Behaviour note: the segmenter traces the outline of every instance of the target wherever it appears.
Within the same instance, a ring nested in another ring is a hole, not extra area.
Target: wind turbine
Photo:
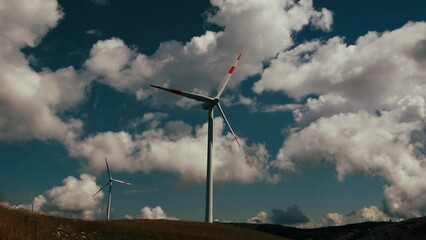
[[[203,103],[202,106],[203,109],[208,111],[208,131],[207,158],[206,201],[205,218],[205,222],[212,223],[213,221],[213,178],[212,159],[213,137],[213,110],[216,106],[225,121],[231,132],[241,151],[247,162],[249,161],[237,137],[227,119],[224,113],[220,104],[220,97],[226,86],[239,61],[241,58],[242,54],[239,54],[237,58],[233,64],[228,71],[228,72],[218,88],[216,96],[214,98],[194,93],[173,89],[166,88],[150,84],[150,86],[192,99]]]
[[[93,196],[94,197],[108,185],[109,185],[109,189],[108,204],[107,215],[106,219],[108,220],[110,219],[111,201],[112,193],[111,195],[112,189],[112,182],[117,182],[123,184],[131,185],[131,183],[124,181],[112,178],[110,170],[108,164],[107,159],[105,156],[105,161],[109,178],[109,179],[105,185],[96,192]]]

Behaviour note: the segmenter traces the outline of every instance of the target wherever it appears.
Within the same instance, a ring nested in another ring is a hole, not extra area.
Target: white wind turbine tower
[[[112,178],[110,170],[108,164],[107,159],[105,156],[105,161],[109,178],[109,179],[105,185],[96,192],[93,196],[94,197],[108,185],[109,185],[109,191],[108,202],[107,215],[106,219],[109,220],[110,218],[111,203],[112,189],[112,182],[117,182],[123,184],[131,185],[131,183],[124,181]]]
[[[217,90],[217,94],[214,98],[198,94],[183,91],[179,90],[166,88],[154,85],[150,85],[150,86],[163,90],[195,100],[201,102],[203,102],[202,106],[204,110],[208,110],[208,134],[207,157],[207,166],[206,201],[205,218],[205,222],[213,223],[213,216],[212,212],[213,208],[213,179],[212,159],[213,137],[213,108],[217,107],[221,115],[225,121],[231,132],[241,151],[247,162],[249,162],[240,143],[232,128],[227,119],[223,111],[219,102],[219,99],[227,84],[239,61],[242,55],[243,54],[239,54],[233,65],[232,65],[224,79]]]

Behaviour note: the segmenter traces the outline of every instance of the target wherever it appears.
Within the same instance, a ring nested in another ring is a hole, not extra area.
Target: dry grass
[[[303,229],[279,225],[267,224],[254,224],[232,223],[232,225],[247,229],[250,229],[273,234],[295,240],[326,240],[330,239],[337,240],[426,240],[426,217],[421,217],[399,222],[367,222],[340,226],[316,228],[314,229]]]
[[[243,229],[223,224],[209,224],[197,222],[193,222],[162,220],[125,220],[103,221],[88,221],[55,217],[38,214],[34,214],[24,211],[16,210],[0,206],[0,239],[9,240],[24,240],[29,239],[40,240],[85,239],[87,240],[98,239],[106,240],[111,239],[150,239],[154,240],[173,239],[177,240],[184,239],[222,240],[243,239],[249,240],[254,239],[271,240],[286,239],[280,237],[255,231]]]

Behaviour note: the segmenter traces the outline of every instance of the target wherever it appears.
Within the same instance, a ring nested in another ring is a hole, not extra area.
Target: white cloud
[[[227,106],[242,105],[250,107],[254,109],[256,108],[257,103],[255,97],[254,99],[246,97],[240,94],[236,95],[232,95],[224,96],[221,100],[221,104]]]
[[[276,55],[277,51],[288,48],[291,44],[291,34],[305,26],[314,18],[322,19],[321,12],[314,11],[311,0],[297,1],[271,1],[267,4],[254,1],[242,1],[236,5],[232,2],[224,1],[212,1],[212,5],[219,10],[209,16],[209,22],[225,26],[224,31],[216,32],[208,31],[200,36],[195,36],[184,44],[174,41],[164,42],[152,56],[137,53],[137,49],[130,49],[119,37],[100,41],[93,45],[85,66],[88,72],[78,71],[71,67],[58,70],[54,72],[47,69],[37,72],[30,68],[27,60],[19,49],[27,46],[34,47],[50,28],[55,27],[63,15],[56,0],[34,1],[29,4],[24,4],[19,1],[6,1],[2,2],[1,30],[0,38],[4,44],[0,52],[0,76],[2,88],[0,92],[0,140],[54,139],[69,145],[80,132],[83,124],[79,119],[63,119],[57,114],[76,106],[81,102],[91,78],[100,77],[99,80],[121,91],[133,91],[139,99],[146,99],[153,90],[146,88],[146,82],[156,78],[157,84],[170,85],[174,79],[180,79],[179,87],[206,94],[217,87],[228,67],[224,62],[232,63],[235,56],[242,50],[247,58],[236,73],[233,86],[248,76],[259,72],[264,60]],[[163,98],[172,97],[165,94],[157,94],[152,102],[157,103]],[[181,106],[192,105],[192,101],[182,99],[176,102]],[[250,104],[250,100],[241,96],[239,101],[244,104]],[[103,5],[109,1],[93,1]],[[273,39],[283,39],[279,43]],[[238,34],[232,30],[238,28]],[[90,29],[87,33],[96,33]],[[251,33],[257,33],[252,38]]]
[[[147,56],[129,48],[121,39],[115,38],[99,41],[92,48],[90,57],[86,62],[86,66],[92,73],[101,77],[103,82],[123,91],[129,91],[135,93],[138,99],[146,99],[153,91],[147,87],[148,83],[180,88],[189,91],[193,91],[206,94],[217,88],[222,79],[238,53],[243,52],[243,59],[229,84],[231,88],[249,76],[260,73],[263,62],[275,56],[279,52],[292,46],[292,34],[300,30],[311,22],[320,28],[328,29],[333,21],[329,10],[315,11],[311,0],[304,0],[296,2],[291,0],[239,1],[211,1],[212,5],[218,9],[207,18],[210,23],[217,24],[224,27],[223,31],[218,32],[206,31],[202,36],[195,36],[185,43],[173,41],[163,42],[152,56]],[[162,103],[171,96],[164,94],[155,94],[152,99],[154,103]],[[193,103],[180,99],[176,101],[178,105],[185,106]]]
[[[323,162],[335,164],[339,180],[343,180],[346,174],[357,173],[376,175],[385,179],[387,183],[384,192],[385,209],[395,214],[397,212],[409,217],[423,215],[426,211],[426,185],[420,180],[425,178],[425,145],[426,137],[424,133],[426,110],[425,106],[426,90],[426,77],[419,57],[413,55],[426,33],[426,23],[409,23],[399,29],[381,34],[372,32],[358,39],[355,45],[347,46],[340,37],[332,38],[324,44],[317,41],[302,44],[289,51],[283,52],[264,72],[260,81],[256,83],[254,89],[259,93],[265,90],[283,91],[297,99],[310,94],[319,94],[317,99],[309,98],[305,106],[293,112],[298,130],[291,133],[281,148],[274,164],[280,168],[293,169],[298,166]],[[281,76],[288,76],[285,81],[281,81]]]
[[[86,88],[90,82],[87,75],[84,73],[77,73],[73,67],[58,69],[55,73],[48,70],[38,73],[41,77],[39,84],[39,90],[36,97],[46,104],[50,109],[52,113],[62,112],[77,106],[84,98]],[[46,94],[47,91],[50,94]]]
[[[307,99],[306,104],[301,106],[293,111],[293,116],[299,127],[300,126],[305,126],[314,121],[322,117],[332,116],[332,115],[340,113],[348,113],[353,109],[357,107],[351,102],[347,99],[337,95],[333,94],[326,94],[320,96],[317,98],[311,98]]]
[[[140,171],[167,171],[179,174],[183,182],[204,182],[206,171],[206,154],[207,124],[194,128],[180,121],[166,123],[164,128],[151,129],[133,136],[125,132],[106,132],[91,136],[81,141],[69,144],[68,148],[72,156],[86,158],[88,168],[92,171],[102,171],[104,167],[104,156],[108,156],[109,162],[112,169],[131,172]],[[242,142],[252,163],[251,168],[247,163],[230,133],[223,134],[223,122],[222,118],[216,118],[214,128],[214,149],[213,158],[214,178],[218,181],[235,181],[247,183],[263,180],[276,181],[275,177],[270,175],[267,171],[269,155],[264,145],[260,144],[245,145],[242,138]],[[181,131],[177,132],[175,128],[177,125]]]
[[[290,111],[299,109],[304,105],[300,104],[274,104],[270,105],[266,105],[261,107],[260,111],[265,112],[269,112],[267,113],[273,112]]]
[[[297,165],[310,164],[324,162],[335,165],[339,180],[343,180],[347,173],[359,173],[375,175],[382,177],[388,182],[385,188],[385,203],[389,210],[394,213],[398,211],[407,216],[421,216],[426,202],[424,197],[426,190],[426,184],[421,179],[425,179],[425,158],[422,153],[424,146],[424,137],[417,139],[412,139],[412,135],[418,132],[422,132],[424,128],[424,117],[410,122],[400,122],[407,116],[405,107],[401,106],[400,108],[390,112],[382,112],[380,117],[364,112],[337,114],[331,117],[323,117],[298,132],[292,133],[283,145],[274,164],[281,168],[293,169]]]
[[[330,31],[333,23],[333,13],[329,10],[325,8],[323,8],[322,7],[321,12],[314,12],[312,15],[312,23],[314,27],[320,29],[324,31]]]
[[[318,41],[309,42],[300,45],[291,50],[280,53],[279,55],[263,73],[261,80],[255,84],[254,89],[258,94],[264,91],[283,91],[291,96],[298,98],[312,94],[324,95],[329,94],[354,102],[352,106],[358,110],[363,109],[373,111],[394,106],[397,101],[409,94],[413,96],[419,95],[424,96],[425,90],[423,65],[413,55],[419,43],[423,41],[426,30],[426,23],[409,23],[397,30],[382,33],[370,32],[366,35],[359,38],[354,45],[346,45],[341,37],[334,37],[323,44]]]
[[[101,188],[96,183],[96,178],[84,173],[80,175],[80,180],[71,176],[68,177],[63,180],[63,185],[61,186],[54,187],[46,192],[45,196],[47,200],[46,210],[55,213],[68,212],[72,216],[82,217],[86,219],[93,219],[95,214],[100,208],[100,204],[104,195],[102,191],[95,196],[92,195]]]
[[[253,223],[256,224],[265,223],[267,219],[268,214],[266,212],[262,211],[260,211],[260,212],[256,214],[257,215],[246,220],[248,221],[245,222],[249,223]]]
[[[156,112],[151,112],[147,113],[144,113],[143,117],[142,117],[141,121],[149,126],[150,129],[154,129],[157,128],[164,118],[168,117],[168,114],[164,113]]]
[[[2,201],[1,203],[0,201],[0,205],[4,206],[5,207],[11,207],[11,206],[8,202],[4,201]]]
[[[388,222],[391,218],[388,216],[376,206],[372,205],[373,206],[366,207],[350,213],[346,215],[339,213],[335,212],[331,213],[328,213],[317,222],[313,221],[303,224],[302,224],[297,227],[306,228],[313,228],[333,226],[340,226],[344,225],[351,224],[366,222],[379,222],[381,221]]]
[[[84,92],[91,79],[99,76],[99,80],[121,91],[133,91],[139,99],[146,99],[152,90],[146,89],[147,81],[158,79],[157,84],[170,85],[174,79],[182,79],[179,85],[183,88],[205,94],[217,87],[228,67],[224,62],[232,63],[236,54],[243,50],[247,59],[236,74],[234,85],[248,76],[259,72],[263,61],[273,56],[280,50],[288,48],[292,44],[291,34],[307,25],[316,12],[312,6],[312,1],[306,0],[295,3],[291,1],[271,1],[267,4],[254,1],[242,1],[236,5],[232,2],[212,1],[212,5],[219,10],[210,16],[208,21],[226,27],[220,32],[207,31],[204,35],[194,37],[184,44],[174,41],[164,42],[152,56],[137,53],[137,49],[131,49],[120,38],[113,38],[96,42],[90,52],[90,57],[85,63],[86,72],[79,72],[71,67],[57,70],[53,72],[47,69],[39,73],[30,68],[27,60],[19,50],[23,47],[36,45],[46,32],[57,24],[62,15],[56,1],[32,2],[31,8],[25,8],[29,5],[8,1],[3,5],[9,14],[2,15],[1,28],[5,29],[0,36],[7,44],[1,51],[2,74],[0,96],[0,127],[2,140],[55,139],[66,145],[72,155],[87,158],[89,168],[97,170],[104,168],[100,160],[105,154],[116,160],[125,158],[126,163],[118,170],[135,171],[165,170],[175,172],[188,179],[201,181],[205,174],[205,162],[197,159],[205,159],[205,150],[206,124],[194,129],[181,121],[166,123],[163,129],[157,128],[160,120],[143,118],[131,124],[135,126],[141,123],[150,124],[151,129],[141,134],[132,136],[124,132],[114,133],[108,132],[89,137],[80,143],[78,136],[83,124],[79,119],[61,119],[58,114],[76,106],[84,97]],[[220,119],[217,125],[215,160],[216,180],[236,180],[242,182],[252,182],[271,177],[266,174],[268,154],[263,144],[253,144],[246,149],[253,156],[254,167],[250,168],[245,163],[229,134],[222,135],[223,125]],[[186,100],[181,100],[176,103],[182,107],[194,103]],[[155,103],[169,96],[156,93]],[[249,99],[240,96],[239,101],[244,104],[250,104]],[[181,132],[171,131],[178,126]],[[179,162],[170,159],[183,159]],[[40,16],[33,19],[28,16]],[[274,39],[283,39],[278,43]],[[238,33],[232,30],[238,29]]]
[[[103,33],[101,30],[97,29],[90,29],[86,31],[87,34],[93,36],[98,37],[102,35]]]
[[[140,210],[140,216],[139,216],[136,218],[155,220],[162,219],[175,220],[179,220],[176,218],[167,216],[166,212],[159,206],[152,208],[146,206]]]
[[[55,27],[63,14],[60,10],[56,0],[37,0],[29,2],[24,0],[3,0],[1,3],[0,28],[1,30],[0,37],[2,44],[1,53],[9,52],[10,53],[22,47],[27,46],[34,47],[38,42],[47,32],[51,28]]]
[[[69,176],[63,180],[63,186],[54,187],[46,192],[46,194],[49,199],[51,204],[62,210],[90,210],[94,209],[98,206],[99,200],[103,198],[103,194],[97,195],[94,198],[93,195],[99,188],[97,185],[94,177],[87,174],[81,174],[79,179]]]
[[[129,60],[132,54],[132,52],[124,43],[121,39],[116,38],[112,38],[104,41],[99,41],[95,44],[93,46],[90,52],[90,59],[86,60],[86,65],[91,71],[100,75],[103,75],[113,79],[117,78],[118,73],[125,67]],[[119,85],[115,87],[120,88]]]
[[[161,68],[161,66],[169,60],[159,61],[150,59],[145,55],[136,53],[135,50],[130,49],[120,38],[113,38],[106,40],[100,40],[95,44],[93,46],[90,52],[90,58],[86,60],[85,65],[90,72],[102,77],[101,81],[121,91],[126,90],[133,89],[136,91],[147,82],[141,81],[151,76]]]
[[[129,124],[128,128],[131,129],[136,129],[140,127],[141,126],[145,126],[149,128],[149,129],[153,129],[157,128],[164,119],[168,117],[168,114],[159,112],[147,112],[146,114],[145,112],[141,118],[132,119]]]
[[[42,195],[39,195],[33,199],[32,208],[32,210],[36,212],[41,211],[43,206],[47,203],[47,201],[46,197]]]
[[[141,218],[144,219],[166,219],[167,217],[167,215],[161,207],[158,206],[151,209],[150,207],[145,207],[141,209]]]
[[[329,213],[321,219],[321,222],[322,226],[338,226],[345,225],[346,223],[345,217],[343,214],[337,213]]]
[[[223,34],[222,32],[216,33],[211,31],[207,31],[204,35],[200,36],[196,36],[191,39],[191,41],[186,44],[183,48],[183,52],[188,55],[198,55],[205,54],[212,50],[216,48],[217,40],[217,38],[221,36]]]
[[[70,134],[78,132],[82,125],[81,121],[74,119],[68,119],[66,123],[56,114],[74,106],[83,99],[84,89],[88,83],[80,80],[73,68],[69,68],[61,69],[55,72],[45,71],[41,73],[36,73],[31,70],[25,65],[14,65],[6,64],[1,66],[5,71],[1,73],[0,81],[2,85],[0,92],[0,127],[1,131],[0,140],[24,140],[34,138],[42,140],[51,139],[55,139],[63,142]]]
[[[21,209],[25,209],[29,211],[39,212],[61,216],[82,218],[87,219],[93,219],[96,212],[100,211],[100,206],[104,193],[100,191],[96,196],[92,196],[101,188],[96,183],[95,177],[84,173],[80,175],[80,179],[70,176],[63,179],[63,186],[56,186],[48,190],[42,195],[35,196],[31,204],[18,204],[13,208]],[[9,203],[6,202],[1,204],[12,207]]]
[[[261,61],[274,56],[279,52],[289,47],[293,44],[291,34],[300,30],[309,23],[313,15],[320,15],[320,13],[314,10],[312,1],[308,0],[304,0],[296,2],[291,0],[276,0],[258,1],[252,0],[222,1],[211,0],[212,5],[220,9],[214,15],[210,16],[210,21],[217,24],[225,27],[224,33],[218,41],[219,50],[226,51],[237,52],[242,50],[246,55],[246,63],[252,65],[252,70],[259,70]],[[247,70],[249,68],[242,68]]]
[[[46,212],[54,213],[62,215],[68,215],[86,218],[87,219],[93,219],[95,213],[99,210],[101,201],[104,195],[103,192],[99,192],[96,196],[92,196],[101,188],[96,183],[95,177],[84,173],[80,175],[80,179],[70,176],[69,176],[63,180],[63,185],[54,187],[46,192],[45,195],[46,200],[44,208]]]
[[[46,69],[39,73],[29,67],[29,62],[20,50],[24,47],[35,47],[49,29],[55,26],[63,15],[56,1],[51,0],[43,1],[7,1],[1,2],[0,30],[0,41],[2,45],[0,52],[0,106],[0,140],[23,140],[35,138],[43,140],[52,139],[63,141],[81,127],[81,121],[70,119],[64,121],[58,117],[57,113],[75,106],[83,97],[87,80],[71,67],[58,70],[54,72]]]
[[[39,195],[35,197],[34,198],[31,204],[22,203],[18,203],[12,206],[10,203],[6,202],[0,202],[0,205],[16,209],[22,209],[35,212],[40,212],[42,211],[42,207],[46,204],[47,201],[44,195]]]

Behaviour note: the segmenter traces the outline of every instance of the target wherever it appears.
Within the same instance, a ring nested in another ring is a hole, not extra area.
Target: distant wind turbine
[[[108,204],[107,215],[106,219],[109,220],[110,218],[111,203],[112,189],[112,183],[113,181],[116,182],[123,184],[131,185],[131,183],[124,181],[112,178],[110,170],[108,165],[107,158],[105,158],[105,161],[109,178],[109,179],[105,185],[96,192],[93,196],[94,197],[108,185],[109,185],[109,189]]]
[[[227,84],[238,63],[241,58],[242,54],[239,54],[237,58],[234,63],[229,70],[224,79],[218,87],[216,96],[214,98],[194,93],[187,92],[179,90],[166,88],[154,85],[150,85],[150,86],[192,99],[201,102],[203,102],[202,107],[204,110],[208,110],[208,134],[207,157],[207,168],[206,199],[205,222],[213,223],[213,178],[212,159],[213,137],[213,108],[217,107],[221,115],[225,121],[231,132],[241,151],[247,162],[249,161],[237,137],[227,119],[225,115],[219,102],[219,99]]]

